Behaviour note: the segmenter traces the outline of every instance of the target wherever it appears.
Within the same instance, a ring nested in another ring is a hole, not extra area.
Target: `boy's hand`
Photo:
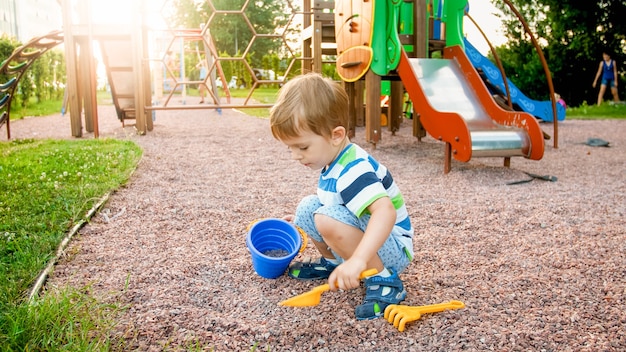
[[[339,265],[338,267],[334,269],[329,278],[328,282],[332,291],[336,291],[337,289],[348,290],[359,287],[360,285],[360,274],[367,269],[366,262],[353,258],[352,258]]]

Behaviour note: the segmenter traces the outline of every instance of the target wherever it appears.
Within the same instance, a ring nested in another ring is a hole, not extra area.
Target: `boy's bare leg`
[[[323,242],[320,242],[316,241],[310,237],[309,238],[309,239],[315,246],[322,256],[327,259],[335,259],[334,255],[331,251],[327,244]]]
[[[341,258],[348,259],[351,257],[363,237],[364,233],[359,229],[343,223],[325,215],[317,214],[315,216],[315,223],[318,230],[322,235],[327,245],[335,251]],[[384,268],[382,261],[378,255],[375,255],[367,264],[367,268],[376,268],[380,273]],[[323,256],[325,254],[320,250]]]

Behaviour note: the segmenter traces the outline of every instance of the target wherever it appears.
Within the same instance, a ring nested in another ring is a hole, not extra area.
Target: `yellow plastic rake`
[[[445,303],[421,306],[391,305],[387,306],[384,313],[384,318],[391,323],[402,333],[405,329],[405,324],[420,319],[422,314],[441,312],[450,309],[460,309],[465,307],[464,302],[453,300]]]
[[[322,293],[330,290],[330,284],[324,284],[316,287],[309,291],[299,295],[293,297],[283,301],[278,304],[281,306],[300,307],[317,306],[320,302]],[[378,272],[376,269],[369,269],[361,272],[360,279],[362,279],[374,275]]]

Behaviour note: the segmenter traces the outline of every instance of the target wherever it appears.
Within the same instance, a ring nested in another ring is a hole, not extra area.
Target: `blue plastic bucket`
[[[270,218],[261,220],[252,225],[247,234],[246,239],[246,244],[251,254],[253,267],[256,273],[264,278],[273,279],[282,275],[288,267],[290,263],[300,250],[302,246],[302,238],[295,226],[285,220]]]

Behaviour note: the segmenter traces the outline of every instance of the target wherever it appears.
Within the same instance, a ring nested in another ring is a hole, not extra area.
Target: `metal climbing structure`
[[[62,31],[55,31],[45,35],[35,38],[14,50],[11,56],[4,60],[0,65],[0,73],[8,78],[6,82],[0,82],[0,127],[6,124],[7,138],[10,139],[10,106],[19,82],[22,77],[35,60],[48,51],[63,42],[63,35]]]
[[[2,114],[2,121],[8,125],[10,100],[21,75],[41,52],[63,43],[67,65],[66,102],[71,122],[71,136],[81,137],[84,131],[98,135],[97,87],[99,68],[104,66],[112,101],[115,106],[118,119],[123,123],[132,119],[138,133],[143,134],[153,129],[153,120],[160,110],[248,108],[268,108],[272,104],[257,95],[257,91],[268,86],[278,87],[291,75],[299,74],[303,70],[321,71],[321,65],[314,60],[320,52],[302,52],[302,27],[314,22],[311,0],[292,0],[280,2],[281,10],[277,18],[282,24],[273,29],[264,28],[250,19],[264,9],[262,4],[247,0],[231,1],[209,0],[194,2],[205,17],[199,28],[182,28],[172,19],[176,17],[175,0],[111,0],[106,2],[91,0],[62,0],[61,4],[63,16],[63,29],[25,43],[1,68],[16,77],[0,85],[0,103],[6,114]],[[214,28],[231,32],[239,45],[236,51],[230,53],[219,47],[213,37]],[[259,65],[259,57],[266,54],[269,46],[281,60],[279,70]],[[200,76],[189,62],[206,64],[206,74]],[[201,103],[195,92],[201,86],[207,102]],[[237,66],[237,74],[224,68]],[[278,42],[279,46],[263,45],[269,42]],[[316,3],[334,3],[331,1],[317,0]],[[231,95],[233,88],[237,89],[237,97]]]

